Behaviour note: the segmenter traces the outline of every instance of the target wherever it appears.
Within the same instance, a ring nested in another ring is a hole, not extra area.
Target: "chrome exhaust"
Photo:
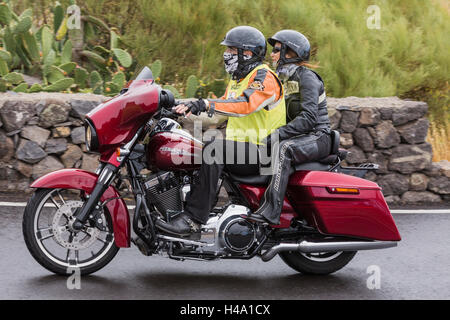
[[[316,253],[325,252],[348,251],[370,250],[388,248],[397,246],[397,242],[391,241],[361,241],[359,242],[355,241],[333,242],[310,242],[305,240],[296,244],[286,243],[282,243],[269,249],[262,255],[261,259],[266,262],[274,258],[279,253],[285,251],[297,251],[301,253]]]

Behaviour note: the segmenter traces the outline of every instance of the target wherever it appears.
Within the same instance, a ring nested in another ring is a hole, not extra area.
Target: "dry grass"
[[[443,160],[450,160],[450,120],[446,119],[446,121],[441,124],[437,124],[436,122],[431,122],[428,134],[427,141],[432,144],[433,154],[433,161],[436,162]]]

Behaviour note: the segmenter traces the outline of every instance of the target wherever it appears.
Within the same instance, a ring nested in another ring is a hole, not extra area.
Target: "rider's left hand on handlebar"
[[[178,114],[182,114],[186,116],[189,116],[192,113],[190,112],[186,115],[186,111],[189,111],[189,106],[187,106],[184,104],[180,104],[173,108],[172,107],[172,111],[178,113]]]
[[[197,99],[199,100],[192,101],[188,103],[189,111],[190,109],[191,113],[198,116],[200,113],[208,111],[207,110],[207,106],[204,99]]]

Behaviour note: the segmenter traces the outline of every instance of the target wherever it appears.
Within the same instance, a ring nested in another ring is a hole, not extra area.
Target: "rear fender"
[[[54,171],[38,179],[31,184],[30,188],[50,188],[73,189],[82,190],[89,194],[91,193],[95,186],[99,175],[80,169],[64,169],[62,170]],[[115,242],[118,247],[130,247],[130,221],[127,207],[123,199],[115,199],[107,202],[106,205],[110,214],[112,219]],[[117,191],[113,186],[110,186],[104,193],[101,198],[101,202],[111,199],[121,197]]]

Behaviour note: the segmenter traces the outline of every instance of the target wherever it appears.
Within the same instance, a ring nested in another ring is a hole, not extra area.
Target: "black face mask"
[[[226,72],[232,75],[238,68],[239,63],[238,60],[238,54],[233,54],[228,52],[224,52],[223,56],[224,60],[224,63]]]
[[[289,64],[297,63],[298,62],[302,62],[303,60],[299,57],[290,58],[286,58],[286,54],[288,51],[288,47],[284,44],[283,43],[281,44],[280,57],[276,66],[277,70],[284,65]]]
[[[231,72],[229,72],[232,76],[232,80],[239,80],[244,78],[249,72],[262,63],[261,58],[254,54],[253,56],[245,55],[243,53],[243,49],[238,48],[237,57],[237,64],[236,69]],[[230,70],[234,69],[235,63],[234,55],[231,56],[233,57],[227,56],[229,65],[228,68]],[[224,56],[225,59],[225,53]],[[227,66],[224,67],[227,68]]]

